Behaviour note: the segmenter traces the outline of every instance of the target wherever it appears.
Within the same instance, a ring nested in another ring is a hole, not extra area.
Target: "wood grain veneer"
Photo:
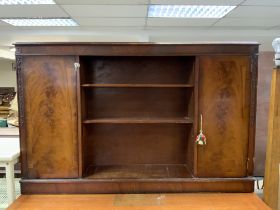
[[[200,56],[199,104],[199,113],[203,115],[204,132],[207,137],[207,145],[204,147],[198,147],[198,177],[245,177],[247,172],[247,160],[249,132],[250,106],[250,84],[246,81],[250,81],[250,59],[246,56]]]
[[[70,56],[36,56],[35,58],[31,56],[26,56],[23,60],[22,72],[25,85],[24,88],[25,117],[24,122],[26,126],[26,139],[25,152],[27,156],[27,163],[23,163],[28,170],[27,178],[74,178],[78,176],[78,161],[77,146],[78,142],[77,135],[77,115],[76,78],[75,72],[73,68],[74,57]]]

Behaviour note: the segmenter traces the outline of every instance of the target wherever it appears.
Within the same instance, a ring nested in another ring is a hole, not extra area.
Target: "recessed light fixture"
[[[78,25],[73,19],[69,18],[29,18],[27,19],[23,18],[17,19],[11,18],[7,18],[9,19],[0,19],[3,21],[14,26],[78,26]]]
[[[0,5],[30,5],[47,4],[57,4],[52,0],[0,0]]]
[[[203,5],[150,5],[149,8],[148,13],[148,17],[156,17],[177,18],[221,18],[223,17],[236,7],[237,6],[225,6]]]

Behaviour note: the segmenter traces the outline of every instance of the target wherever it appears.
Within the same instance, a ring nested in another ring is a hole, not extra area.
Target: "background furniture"
[[[17,127],[13,127],[15,128],[0,128],[0,138],[6,137],[4,138],[19,138],[19,128]]]
[[[10,138],[14,139],[14,138],[18,139],[17,141],[19,142],[19,128],[17,127],[8,127],[10,128],[6,127],[8,128],[0,128],[0,138]],[[20,167],[20,162],[16,163],[14,172],[15,172],[16,176],[18,173],[19,177],[21,172],[20,170],[21,166]],[[0,174],[2,175],[6,173],[6,171],[4,167],[0,167]]]
[[[273,61],[275,52],[260,52],[258,56],[258,78],[257,99],[257,103],[256,126],[256,130],[255,149],[254,172],[254,176],[259,176],[264,177],[265,170],[266,148],[267,143],[268,123],[269,103],[270,99],[271,81],[271,69],[273,69],[274,65]]]
[[[137,193],[211,191],[236,192],[253,192],[253,186],[253,162],[254,148],[258,44],[254,43],[188,44],[118,43],[24,43],[16,45],[21,143],[22,155],[22,194],[43,193]],[[203,128],[207,139],[207,145],[198,147],[194,142],[199,130],[199,117],[202,113],[204,124]]]
[[[268,137],[267,145],[266,162],[265,170],[264,185],[264,201],[274,210],[278,210],[278,205],[279,175],[280,151],[280,118],[279,114],[280,106],[280,69],[274,69],[272,73],[271,91],[270,106],[269,114]]]
[[[10,103],[14,98],[16,93],[14,89],[16,88],[12,87],[0,87],[0,119],[7,119],[10,113]],[[1,127],[7,127],[7,125],[1,125]]]
[[[7,183],[7,187],[8,205],[12,203],[15,199],[15,192],[14,173],[14,165],[18,162],[19,154],[20,156],[19,139],[17,138],[2,138],[1,136],[0,141],[0,167],[5,167],[6,177]]]

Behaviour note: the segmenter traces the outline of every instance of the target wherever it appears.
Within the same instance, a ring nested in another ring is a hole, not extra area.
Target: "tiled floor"
[[[6,180],[4,178],[0,178],[0,210],[4,210],[6,208],[4,208],[7,204],[6,186]],[[255,192],[261,199],[263,196],[263,178],[261,177],[256,177],[255,188]],[[20,191],[19,178],[17,178],[15,179],[16,183],[15,182],[16,190],[16,196],[18,197],[20,195]]]

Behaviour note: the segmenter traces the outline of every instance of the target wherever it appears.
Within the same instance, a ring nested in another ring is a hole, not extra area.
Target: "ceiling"
[[[56,5],[0,5],[0,18],[23,17],[71,17],[80,25],[76,27],[16,27],[0,21],[0,58],[4,51],[12,56],[13,53],[9,51],[9,47],[15,42],[74,41],[83,41],[87,42],[104,41],[116,41],[121,42],[125,41],[164,42],[223,41],[256,41],[260,43],[262,51],[272,51],[271,41],[278,36],[280,36],[280,0],[78,0],[55,0]],[[237,5],[237,7],[222,19],[208,19],[198,18],[194,19],[162,18],[147,18],[148,4],[187,4],[220,5]]]

